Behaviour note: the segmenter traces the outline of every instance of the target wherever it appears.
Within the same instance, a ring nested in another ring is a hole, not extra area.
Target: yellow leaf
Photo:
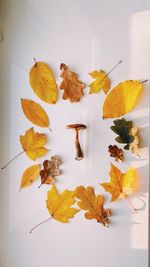
[[[123,173],[116,167],[112,164],[111,165],[110,175],[111,179],[110,182],[106,183],[101,183],[100,185],[108,192],[112,195],[111,201],[115,201],[122,198],[126,198],[130,195],[135,191],[135,180],[136,176],[135,169],[132,168],[128,169],[128,170],[125,174]]]
[[[20,185],[20,189],[23,188],[30,186],[37,178],[39,174],[40,170],[40,165],[34,165],[30,167],[25,170],[22,176],[22,177]]]
[[[49,126],[49,120],[48,116],[43,108],[37,103],[31,100],[25,99],[21,99],[22,109],[24,113],[28,120],[32,122],[34,124],[43,128]]]
[[[58,194],[56,187],[53,185],[50,191],[47,192],[47,197],[46,204],[51,216],[56,220],[61,222],[66,223],[69,221],[67,220],[74,217],[74,216],[79,210],[69,206],[71,206],[76,202],[74,198],[74,191],[65,190],[65,191],[60,194]]]
[[[48,149],[44,147],[43,147],[47,140],[47,136],[44,134],[35,133],[33,128],[32,128],[28,130],[27,130],[24,136],[20,136],[20,140],[22,147],[27,155],[31,160],[37,160],[35,159],[44,155],[48,152]]]
[[[107,93],[110,88],[111,83],[109,78],[108,78],[106,73],[102,70],[98,71],[94,71],[90,73],[89,73],[92,78],[97,79],[89,85],[90,89],[89,94],[96,93],[98,93],[102,88],[104,92],[106,95]]]
[[[143,88],[143,84],[140,81],[136,80],[128,80],[121,83],[120,83],[110,91],[110,92],[106,97],[103,107],[103,118],[114,118],[122,116],[127,113],[131,111],[135,106],[140,96],[140,94]]]
[[[95,196],[94,190],[92,187],[88,187],[86,188],[82,186],[80,186],[76,188],[75,193],[75,197],[79,199],[81,201],[77,202],[77,204],[81,209],[89,211],[85,213],[85,218],[88,219],[96,219],[96,221],[103,224],[103,226],[108,226],[109,222],[108,217],[109,216],[111,215],[111,211],[109,209],[105,209],[103,208],[104,202],[104,197],[100,195]]]
[[[42,62],[36,62],[29,72],[29,81],[32,88],[36,95],[42,100],[47,103],[53,104],[56,103],[58,95],[58,88],[55,80],[53,74],[52,70],[50,69],[48,65]]]

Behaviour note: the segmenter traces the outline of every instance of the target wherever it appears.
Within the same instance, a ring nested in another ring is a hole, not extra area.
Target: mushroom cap
[[[87,127],[87,126],[83,124],[70,124],[72,125],[67,125],[66,128],[69,129],[78,129],[79,130],[88,128]]]

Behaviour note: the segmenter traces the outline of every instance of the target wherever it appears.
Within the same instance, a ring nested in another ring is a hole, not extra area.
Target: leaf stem
[[[35,66],[37,62],[35,58],[33,58],[35,64]]]
[[[53,219],[51,218],[53,217],[49,217],[49,218],[43,221],[35,226],[30,230],[30,235],[34,229],[35,229],[49,220]]]
[[[140,84],[147,82],[148,82],[148,79],[141,81]]]
[[[123,62],[122,60],[119,60],[119,62],[106,74],[105,78],[116,68],[119,64]]]
[[[52,132],[52,129],[48,127],[47,127],[50,132]]]
[[[134,211],[138,211],[137,210],[133,205],[129,199],[130,198],[126,197],[127,200],[130,205]]]
[[[7,166],[19,156],[25,152],[23,151],[22,151],[19,153],[10,160],[7,164],[0,168],[3,169],[7,167]]]

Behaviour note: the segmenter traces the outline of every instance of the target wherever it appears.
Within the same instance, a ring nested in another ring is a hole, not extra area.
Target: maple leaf
[[[59,76],[63,78],[63,80],[60,85],[60,89],[65,91],[63,93],[63,98],[64,100],[69,99],[71,103],[72,102],[79,102],[81,97],[83,96],[83,90],[85,87],[84,83],[78,80],[78,75],[75,73],[69,70],[68,66],[67,66],[63,63],[61,63],[60,68],[62,71],[61,75]]]
[[[43,108],[40,105],[34,101],[26,99],[21,99],[21,101],[22,109],[27,119],[33,123],[34,124],[38,126],[43,128],[47,127],[48,129],[49,125],[49,119],[47,114]]]
[[[120,83],[110,91],[108,95],[106,97],[103,106],[103,118],[114,118],[122,116],[127,113],[131,111],[135,106],[140,97],[140,93],[142,92],[143,88],[143,82],[147,82],[145,81],[141,82],[137,80],[127,80],[125,81]]]
[[[87,211],[85,214],[85,218],[88,219],[95,219],[98,221],[96,222],[102,223],[103,226],[108,226],[109,224],[108,216],[111,216],[111,211],[108,209],[103,209],[104,201],[105,200],[103,196],[99,195],[96,196],[92,187],[88,187],[86,189],[84,186],[80,186],[76,188],[75,193],[75,197],[80,200],[77,204],[80,208]]]
[[[51,160],[45,160],[43,163],[43,167],[45,168],[40,171],[41,181],[41,185],[39,187],[43,184],[54,184],[55,182],[55,176],[59,176],[61,174],[61,170],[59,168],[62,163],[61,159],[59,159],[61,158],[57,156],[53,156],[52,155]]]
[[[48,65],[43,62],[36,62],[35,60],[35,63],[33,67],[31,69],[29,73],[29,81],[32,88],[36,95],[42,100],[47,103],[53,104],[56,103],[58,95],[58,88],[55,80],[53,74],[52,70],[50,69]]]
[[[94,71],[88,74],[92,77],[92,78],[97,79],[89,85],[90,89],[89,94],[96,93],[98,93],[102,88],[104,92],[106,95],[107,93],[110,88],[111,82],[109,78],[108,78],[106,73],[102,70],[98,71]]]
[[[100,184],[104,189],[112,195],[111,201],[115,201],[123,198],[127,198],[130,195],[135,191],[135,180],[136,176],[135,169],[132,168],[128,169],[126,173],[122,173],[119,169],[112,164],[111,163],[110,175],[111,179],[110,182]]]
[[[32,160],[37,160],[35,159],[44,155],[48,152],[48,149],[44,147],[44,143],[45,144],[47,140],[47,136],[44,134],[35,133],[33,128],[29,128],[31,129],[27,130],[24,136],[21,135],[20,137],[20,141],[23,149],[28,157]]]
[[[22,176],[21,182],[20,185],[20,191],[23,188],[30,186],[36,179],[38,177],[40,170],[40,165],[33,165],[31,166],[25,170]]]
[[[112,146],[114,145],[110,145],[108,148],[108,152],[110,153],[110,156],[115,158],[115,161],[120,162],[124,161],[123,160],[123,151],[120,147],[119,149],[116,145]]]
[[[80,211],[79,210],[73,207],[70,207],[76,202],[74,198],[74,191],[65,190],[65,191],[60,194],[58,194],[56,187],[53,185],[50,191],[47,192],[47,197],[46,204],[50,214],[52,218],[60,222],[64,223],[68,223],[68,219],[73,218],[76,213]]]

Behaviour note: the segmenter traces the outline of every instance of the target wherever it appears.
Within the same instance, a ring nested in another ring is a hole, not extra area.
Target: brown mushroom
[[[84,159],[83,158],[84,156],[82,151],[81,148],[79,140],[79,136],[78,134],[79,130],[85,129],[87,128],[86,125],[82,124],[70,124],[72,125],[67,125],[66,128],[69,129],[74,129],[76,134],[75,141],[76,151],[76,155],[75,159],[78,160]]]

